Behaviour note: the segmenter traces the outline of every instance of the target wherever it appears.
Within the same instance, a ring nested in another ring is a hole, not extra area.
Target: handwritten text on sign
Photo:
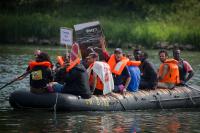
[[[61,27],[63,28],[60,28],[60,43],[66,45],[72,45],[73,41],[73,37],[71,36],[73,36],[73,32],[72,29],[65,28]]]

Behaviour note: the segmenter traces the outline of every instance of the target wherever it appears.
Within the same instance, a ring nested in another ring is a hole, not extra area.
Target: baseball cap
[[[89,53],[89,55],[85,58],[90,58],[90,57],[94,58],[98,58],[99,54],[98,56],[98,53],[94,52],[93,52]]]
[[[114,51],[114,53],[122,53],[122,49],[120,48],[116,48]]]

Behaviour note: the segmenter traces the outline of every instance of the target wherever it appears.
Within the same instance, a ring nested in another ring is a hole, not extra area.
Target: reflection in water
[[[134,111],[126,112],[70,112],[72,113],[57,112],[56,117],[53,112],[43,111],[35,111],[31,110],[21,111],[15,111],[11,109],[8,102],[8,98],[10,93],[16,90],[29,90],[29,79],[28,77],[23,80],[15,82],[3,89],[0,93],[0,132],[4,132],[37,133],[42,132],[46,133],[53,132],[60,133],[65,132],[69,133],[73,132],[102,133],[108,133],[113,132],[122,133],[126,132],[131,133],[145,132],[152,133],[162,132],[163,133],[191,132],[200,132],[199,121],[200,116],[199,109],[184,110],[167,110],[163,111],[159,110]],[[33,50],[30,47],[29,51],[19,51],[16,53],[0,53],[0,86],[2,86],[24,72],[27,66],[28,61],[33,58],[31,54]],[[191,54],[190,52],[186,52],[183,56],[185,59],[189,60],[193,67],[196,72],[190,83],[197,85],[200,85],[200,63],[198,58],[194,58],[200,56],[200,53],[195,53]],[[159,66],[159,61],[157,56],[157,52],[149,52],[150,58],[157,67]],[[55,53],[50,55],[55,63],[55,54],[58,53],[54,49]],[[23,52],[27,52],[26,54]]]
[[[179,111],[173,112],[176,110],[160,111],[150,111],[146,112],[142,111],[120,112],[87,112],[65,113],[61,113],[61,112],[57,114],[57,121],[55,122],[53,118],[53,112],[31,111],[22,112],[24,111],[10,111],[0,112],[0,131],[5,132],[11,132],[34,133],[43,132],[47,133],[52,132],[60,132],[58,133],[67,132],[72,132],[99,133],[110,133],[108,132],[123,133],[127,132],[130,133],[146,132],[165,133],[170,133],[187,132],[187,133],[191,132],[196,131],[200,132],[199,125],[200,124],[199,120],[200,116],[199,111],[188,110],[184,112]],[[193,112],[191,117],[191,112]]]

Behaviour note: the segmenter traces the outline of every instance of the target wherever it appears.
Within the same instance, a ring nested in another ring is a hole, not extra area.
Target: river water
[[[0,91],[0,133],[41,133],[39,132],[48,133],[60,133],[64,132],[71,133],[71,132],[75,133],[80,132],[91,133],[100,132],[105,133],[114,132],[121,133],[128,132],[133,132],[160,133],[158,132],[167,133],[200,133],[200,108],[186,109],[177,109],[165,110],[167,109],[159,110],[146,110],[110,112],[56,112],[32,110],[17,111],[10,107],[8,100],[9,98],[9,94],[16,90],[29,90],[29,76],[21,81],[14,82],[14,83],[1,90]],[[44,51],[49,53],[53,62],[55,62],[55,57],[65,52],[64,48],[60,47],[53,47],[45,46],[41,47],[37,46],[18,46],[0,46],[0,87],[10,81],[24,72],[27,66],[28,61],[34,58],[33,53],[35,49],[39,48]],[[191,63],[195,72],[194,76],[189,83],[190,84],[200,86],[200,63],[199,59],[200,55],[200,52],[184,52],[182,56]],[[150,60],[158,67],[160,62],[157,55],[158,51],[154,50],[148,51]]]

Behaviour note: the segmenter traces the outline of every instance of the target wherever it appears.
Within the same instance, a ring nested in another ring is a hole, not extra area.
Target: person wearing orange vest
[[[64,84],[61,84],[57,82],[53,82],[51,83],[49,88],[49,92],[54,92],[65,93],[72,94],[77,96],[81,96],[82,98],[86,99],[90,98],[92,94],[91,93],[89,85],[89,80],[87,72],[85,68],[80,62],[80,58],[76,58],[74,61],[70,61],[70,59],[66,61],[65,65],[62,69],[64,70]]]
[[[110,72],[110,67],[106,62],[98,61],[99,56],[98,55],[97,53],[91,52],[87,58],[87,61],[89,66],[87,70],[88,71],[89,79],[89,83],[92,91],[94,95],[104,95],[110,93],[111,93],[114,88],[114,83],[111,71]]]
[[[69,56],[66,57],[66,54],[62,56],[57,56],[57,60],[56,67],[54,70],[54,81],[60,83],[60,84],[64,84],[65,75],[67,62],[69,61]]]
[[[31,92],[36,93],[44,93],[48,92],[47,90],[47,86],[53,79],[53,77],[51,69],[52,65],[50,61],[50,59],[47,53],[41,52],[36,54],[36,60],[34,61],[29,62],[29,67],[28,65],[27,71],[31,71],[30,76],[30,88]]]
[[[64,56],[57,56],[56,59],[57,62],[56,62],[54,70],[55,72],[59,71],[60,68],[64,67],[66,61],[68,60],[69,56],[66,56],[66,54],[62,55]]]
[[[131,75],[129,71],[128,70],[127,63],[129,60],[129,59],[123,56],[123,54],[122,49],[118,48],[116,48],[113,55],[111,55],[110,60],[109,58],[108,63],[111,69],[112,75],[113,73],[114,84],[114,88],[113,92],[122,92],[126,91],[129,84],[131,80]]]
[[[173,89],[175,86],[176,85],[180,83],[179,74],[178,63],[179,62],[173,59],[168,59],[168,54],[166,50],[161,50],[159,53],[160,61],[163,63],[160,66],[158,74],[158,87],[163,88]]]

